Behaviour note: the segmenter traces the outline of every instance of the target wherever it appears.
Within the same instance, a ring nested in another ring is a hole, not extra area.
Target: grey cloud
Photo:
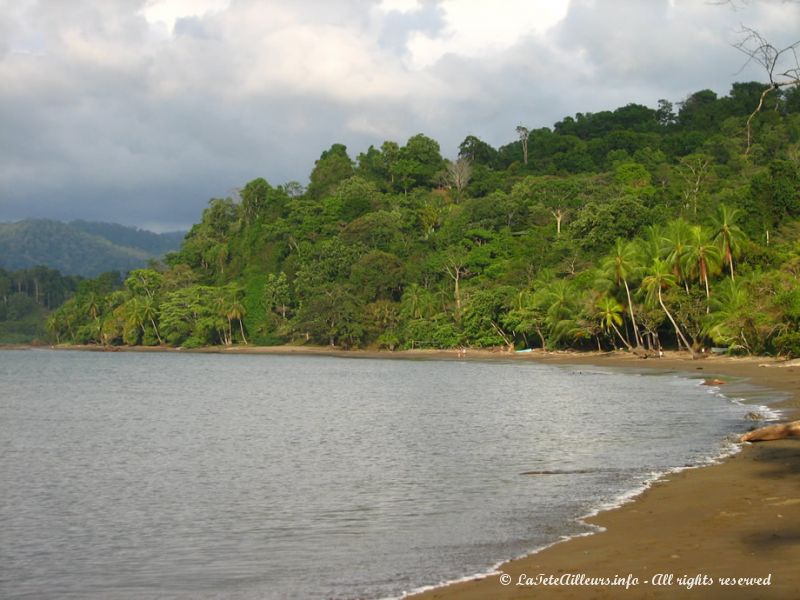
[[[215,39],[216,37],[208,28],[202,19],[195,17],[184,17],[176,20],[174,27],[174,32],[176,36],[186,36],[198,38]]]
[[[382,25],[380,43],[382,47],[394,50],[397,54],[402,55],[405,51],[409,36],[416,31],[433,35],[442,30],[445,24],[439,3],[434,1],[426,1],[421,4],[418,9],[407,12],[392,11],[388,13]]]
[[[673,11],[666,0],[647,3],[621,0],[573,1],[567,17],[545,36],[529,36],[505,52],[475,59],[449,54],[425,71],[413,72],[401,66],[406,41],[413,30],[435,35],[444,29],[436,2],[426,2],[418,12],[389,14],[374,23],[376,1],[277,3],[233,0],[227,13],[178,19],[172,39],[156,39],[139,12],[143,2],[46,1],[0,19],[0,41],[16,30],[29,40],[46,39],[43,53],[0,52],[0,131],[0,221],[30,216],[114,220],[130,224],[192,224],[212,196],[220,196],[260,175],[275,184],[306,179],[319,153],[337,141],[346,144],[352,156],[389,138],[401,142],[421,131],[439,141],[445,154],[453,156],[465,135],[475,134],[496,146],[513,141],[515,125],[548,126],[569,114],[610,109],[632,101],[653,105],[659,97],[679,101],[689,93],[708,87],[725,94],[733,81],[762,77],[756,68],[736,75],[744,59],[730,45],[740,22],[747,22],[780,40],[792,33],[800,8],[779,3],[754,4],[739,13],[701,3],[679,3]],[[380,72],[363,74],[365,81],[377,76],[392,77],[390,89],[350,95],[320,86],[303,89],[269,79],[272,62],[254,63],[260,38],[276,27],[317,23],[344,28],[367,49],[373,36],[376,54],[364,63]],[[233,40],[242,15],[263,17],[251,39]],[[88,46],[67,47],[64,32],[81,32]]]

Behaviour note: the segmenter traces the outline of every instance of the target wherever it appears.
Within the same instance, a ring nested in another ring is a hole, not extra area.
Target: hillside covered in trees
[[[157,234],[152,232],[116,224],[83,221],[63,222],[44,219],[29,219],[12,223],[0,223],[0,268],[11,270],[26,269],[42,266],[57,270],[66,275],[93,277],[108,271],[127,271],[146,266],[150,259],[163,257],[166,253],[179,248],[185,232]]]
[[[438,142],[419,133],[402,144],[388,140],[353,157],[338,143],[321,153],[306,189],[296,183],[275,186],[261,178],[246,183],[237,199],[213,199],[178,251],[168,256],[162,268],[133,270],[119,289],[106,280],[83,283],[75,296],[50,316],[48,327],[57,342],[194,346],[217,344],[327,344],[344,347],[451,347],[640,348],[722,346],[738,352],[800,355],[800,91],[795,87],[773,93],[748,128],[748,118],[761,99],[763,83],[735,83],[726,97],[703,89],[676,105],[661,100],[656,108],[632,104],[610,111],[567,117],[550,128],[510,131],[511,142],[497,149],[469,134],[460,145],[456,161],[444,160]]]

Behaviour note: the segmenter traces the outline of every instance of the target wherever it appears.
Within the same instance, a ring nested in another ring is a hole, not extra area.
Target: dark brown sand
[[[417,597],[425,600],[438,599],[479,600],[512,598],[629,599],[765,599],[800,600],[800,438],[744,445],[742,452],[717,465],[685,471],[665,477],[631,503],[588,519],[606,531],[564,542],[524,558],[503,564],[498,575],[435,589]],[[625,354],[532,353],[511,355],[505,353],[468,350],[466,360],[508,359],[566,365],[590,365],[679,371],[705,375],[710,380],[728,377],[747,378],[756,385],[788,392],[791,398],[777,406],[796,420],[800,403],[800,361],[782,362],[766,358],[732,358],[711,356],[697,361],[673,353],[661,358],[642,359]],[[243,347],[202,349],[203,352],[234,352],[260,354],[324,354],[351,357],[372,357],[457,359],[457,351],[345,352],[330,348],[285,347],[268,348]],[[630,587],[588,582],[588,577],[631,582]],[[550,580],[561,585],[543,585]]]

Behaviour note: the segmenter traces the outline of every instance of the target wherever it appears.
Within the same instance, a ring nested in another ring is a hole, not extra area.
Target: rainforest
[[[147,268],[80,281],[69,299],[47,315],[47,331],[53,343],[192,347],[245,344],[266,345],[301,344],[380,349],[483,347],[606,350],[618,348],[647,353],[664,349],[800,356],[800,90],[796,87],[763,95],[764,83],[735,83],[725,97],[704,89],[675,104],[662,99],[655,108],[631,103],[615,110],[569,116],[547,128],[517,127],[499,149],[468,134],[452,160],[444,159],[438,142],[420,133],[401,143],[388,140],[352,156],[344,145],[332,144],[316,161],[307,185],[252,179],[229,198],[213,198],[179,249]]]

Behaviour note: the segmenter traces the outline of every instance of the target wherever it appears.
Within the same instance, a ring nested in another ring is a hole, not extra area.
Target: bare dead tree
[[[751,131],[753,119],[759,114],[763,107],[765,100],[770,93],[776,92],[782,88],[800,85],[800,58],[797,53],[800,46],[800,40],[779,49],[766,40],[759,32],[747,27],[742,27],[740,41],[733,46],[748,57],[742,69],[752,62],[761,65],[764,69],[768,77],[769,83],[762,93],[757,106],[747,119],[746,126],[747,145],[745,155],[750,153],[752,137]]]
[[[551,214],[552,214],[556,221],[557,229],[557,237],[560,237],[562,222],[567,213],[566,211],[560,207],[556,208],[551,210]]]
[[[521,125],[516,127],[516,131],[522,144],[523,154],[523,162],[526,166],[528,163],[528,141],[530,133],[529,129]]]
[[[472,166],[470,161],[464,158],[460,158],[455,161],[447,163],[445,177],[448,187],[457,191],[457,197],[459,197],[470,181],[472,173]]]
[[[442,267],[447,274],[454,282],[454,298],[456,306],[456,319],[460,319],[462,304],[460,285],[461,280],[467,278],[470,274],[469,270],[466,263],[466,254],[462,251],[453,249],[445,254]]]
[[[680,165],[677,171],[686,184],[683,194],[685,205],[687,209],[692,205],[694,215],[697,216],[697,210],[698,198],[702,187],[708,175],[711,162],[710,157],[702,154],[692,154],[684,157],[679,161]]]
[[[555,220],[557,229],[557,237],[560,237],[563,223],[569,213],[568,207],[570,203],[577,195],[577,191],[573,191],[569,193],[565,193],[559,190],[545,190],[537,190],[536,195],[544,207],[546,207]]]

